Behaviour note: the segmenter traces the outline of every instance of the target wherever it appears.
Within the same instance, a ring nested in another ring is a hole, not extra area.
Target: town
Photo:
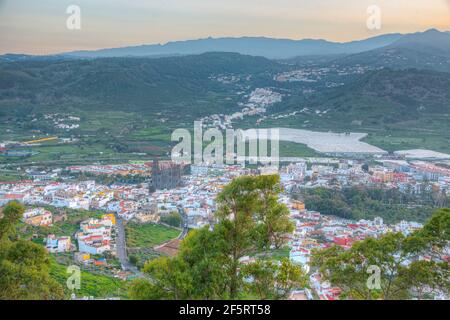
[[[378,237],[389,232],[400,232],[407,235],[422,227],[422,222],[404,220],[387,223],[381,217],[353,220],[322,213],[307,207],[304,201],[294,195],[305,191],[321,188],[337,190],[353,186],[391,190],[417,197],[424,193],[430,192],[445,199],[450,192],[450,171],[447,160],[418,160],[403,154],[374,160],[339,158],[304,158],[292,163],[283,163],[281,167],[246,167],[242,165],[220,165],[212,164],[190,165],[176,164],[169,161],[159,161],[113,165],[72,166],[63,168],[28,168],[24,173],[30,179],[0,183],[0,207],[11,201],[21,202],[28,208],[23,217],[24,223],[34,226],[51,227],[55,219],[63,219],[58,215],[54,215],[48,208],[60,210],[70,209],[72,213],[78,210],[93,211],[98,213],[78,222],[75,233],[55,235],[49,232],[42,241],[51,254],[71,253],[73,263],[93,269],[109,265],[108,273],[124,280],[139,276],[138,268],[129,266],[125,244],[120,244],[120,231],[118,222],[126,224],[164,224],[164,218],[170,215],[179,215],[180,221],[177,225],[179,236],[154,247],[159,254],[173,256],[177,253],[180,242],[190,230],[205,227],[213,228],[215,223],[216,197],[224,187],[235,178],[244,175],[279,174],[282,188],[279,202],[283,203],[290,209],[290,219],[295,223],[295,230],[282,254],[308,272],[312,271],[309,264],[312,250],[327,248],[334,244],[348,249],[357,241],[370,237]],[[330,300],[339,299],[340,289],[322,281],[320,273],[310,272],[310,289],[293,291],[290,299],[317,299]],[[138,183],[116,183],[104,184],[95,180],[105,176],[139,176],[144,178]],[[79,180],[79,174],[89,174],[90,180]],[[449,255],[440,258],[448,261]],[[446,298],[437,294],[436,299]],[[253,261],[254,257],[247,257],[248,261]]]

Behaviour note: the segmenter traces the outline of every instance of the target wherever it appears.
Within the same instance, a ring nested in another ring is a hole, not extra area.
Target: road
[[[178,211],[181,216],[183,221],[182,222],[182,231],[178,237],[178,239],[182,240],[183,239],[187,236],[189,230],[188,225],[188,220],[187,216],[184,211],[181,207],[178,207]]]
[[[117,256],[121,264],[122,270],[128,271],[132,272],[137,275],[142,276],[142,275],[138,268],[129,262],[127,254],[126,243],[125,228],[122,219],[116,216],[117,237],[116,242],[117,252]]]
[[[121,268],[125,271],[129,271],[133,273],[139,277],[147,277],[134,265],[129,262],[127,252],[126,242],[125,227],[123,221],[120,217],[116,216],[116,221],[117,233],[116,244],[117,256],[121,264]],[[188,223],[187,216],[182,208],[178,208],[179,212],[182,217],[183,221],[183,227],[182,231],[178,237],[181,240],[185,238],[189,231],[188,227]]]

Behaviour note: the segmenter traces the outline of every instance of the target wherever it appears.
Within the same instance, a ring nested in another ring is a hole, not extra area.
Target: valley
[[[230,53],[217,52],[173,57],[112,57],[100,59],[79,59],[62,57],[51,59],[26,57],[19,60],[0,58],[0,141],[12,153],[0,155],[0,164],[19,163],[28,164],[37,162],[76,163],[134,160],[152,157],[167,158],[173,144],[170,140],[173,129],[181,128],[192,129],[194,120],[202,120],[205,127],[242,129],[275,127],[337,133],[358,132],[367,134],[360,141],[389,152],[426,147],[434,151],[450,153],[450,75],[443,66],[438,73],[429,62],[429,51],[436,50],[436,56],[450,58],[445,48],[425,47],[432,39],[449,37],[446,33],[431,30],[423,33],[408,35],[401,39],[393,38],[387,47],[377,48],[361,53],[309,56],[280,60]],[[403,50],[411,43],[424,42],[414,59],[408,56],[401,58],[402,64],[393,64],[386,60],[376,59],[376,63],[364,58],[365,63],[361,63],[361,55],[375,54],[383,50]],[[281,156],[305,156],[310,154],[306,144],[291,140],[297,147],[282,150]],[[55,136],[60,140],[24,146],[21,142]]]

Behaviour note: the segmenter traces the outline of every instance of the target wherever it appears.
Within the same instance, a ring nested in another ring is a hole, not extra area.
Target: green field
[[[180,231],[175,229],[160,225],[152,224],[145,224],[129,223],[126,227],[127,246],[131,248],[149,248],[162,243],[171,239],[175,238],[179,235]]]
[[[24,176],[20,175],[21,174],[5,173],[0,173],[0,181],[3,182],[10,182],[22,180],[24,179]]]
[[[81,270],[80,289],[75,291],[76,297],[92,296],[96,298],[115,298],[119,297],[122,299],[127,299],[127,282],[108,276],[95,274]],[[72,292],[67,287],[66,283],[68,278],[71,274],[67,272],[67,267],[58,263],[52,258],[51,263],[50,275],[65,288],[65,291],[68,297]]]
[[[279,146],[280,149],[279,152],[280,157],[317,157],[324,156],[319,153],[303,144],[295,143],[294,142],[280,141]]]
[[[285,258],[289,258],[290,251],[290,247],[287,245],[277,249],[272,249],[267,252],[257,252],[251,255],[251,256],[260,258],[265,259],[280,261]]]
[[[417,149],[428,149],[440,152],[450,153],[450,143],[443,135],[431,135],[421,134],[417,132],[402,132],[404,133],[384,134],[379,133],[377,134],[369,134],[363,141],[381,148],[382,149],[391,152],[400,150]]]

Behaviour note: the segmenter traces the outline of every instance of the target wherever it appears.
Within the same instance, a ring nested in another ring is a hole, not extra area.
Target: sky
[[[371,37],[376,35],[396,32],[407,33],[436,28],[442,31],[450,31],[450,0],[0,0],[0,54],[9,53],[47,54],[78,50],[86,50],[146,44],[165,43],[170,41],[229,36],[263,36],[277,38],[302,39],[309,38],[343,42]],[[368,17],[367,8],[372,5],[378,5],[381,11],[381,30],[368,30],[366,23]],[[81,28],[77,30],[69,30],[65,24],[70,15],[65,12],[70,5],[78,5],[81,13]]]

